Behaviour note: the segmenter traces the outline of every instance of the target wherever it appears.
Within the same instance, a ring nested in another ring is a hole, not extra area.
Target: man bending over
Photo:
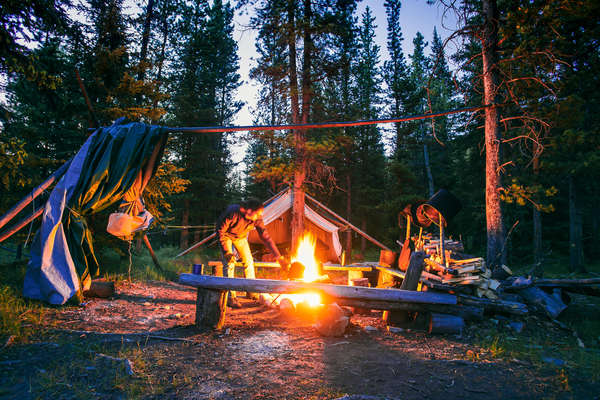
[[[272,254],[276,257],[277,261],[285,271],[287,267],[287,263],[284,257],[280,253],[277,247],[265,228],[262,216],[264,207],[259,200],[251,198],[238,205],[236,204],[229,205],[217,220],[216,230],[223,257],[223,265],[228,277],[234,277],[234,271],[236,259],[233,250],[234,246],[241,258],[244,268],[244,276],[251,279],[255,278],[254,264],[248,241],[248,235],[252,229],[256,229],[259,236],[262,241]],[[230,291],[228,301],[228,305],[235,308],[240,308],[241,305],[235,294],[235,291]],[[251,294],[249,297],[256,299],[257,294]]]

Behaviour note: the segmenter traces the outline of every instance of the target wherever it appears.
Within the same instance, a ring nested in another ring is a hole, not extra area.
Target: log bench
[[[469,307],[457,305],[457,297],[451,294],[393,289],[385,289],[365,287],[264,279],[231,278],[184,273],[179,276],[179,284],[197,288],[196,317],[195,322],[197,327],[202,330],[213,329],[222,329],[225,323],[227,296],[229,290],[259,293],[285,293],[290,294],[311,292],[320,294],[324,303],[336,302],[340,305],[385,310],[396,310],[423,311],[448,314],[469,313]],[[479,313],[472,306],[474,313]]]
[[[322,265],[322,271],[325,273],[330,271],[334,271],[346,273],[347,279],[347,285],[352,285],[352,280],[362,278],[364,272],[370,272],[375,268],[373,265],[363,264],[350,264],[348,265],[332,264],[327,263]],[[201,274],[206,275],[211,275],[222,276],[223,267],[221,261],[208,261],[207,265],[202,264]],[[279,263],[273,262],[255,261],[254,264],[255,269],[262,268],[274,268],[279,269],[280,267]],[[243,264],[240,262],[236,262],[235,267],[238,268],[243,268]]]

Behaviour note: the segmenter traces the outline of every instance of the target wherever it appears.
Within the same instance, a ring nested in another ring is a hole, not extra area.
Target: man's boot
[[[246,298],[249,299],[256,301],[260,300],[259,299],[259,297],[258,293],[250,292],[246,292]]]
[[[230,294],[227,301],[227,306],[229,306],[231,308],[235,308],[237,309],[242,308],[242,304],[240,302],[235,296],[231,296],[231,294]]]

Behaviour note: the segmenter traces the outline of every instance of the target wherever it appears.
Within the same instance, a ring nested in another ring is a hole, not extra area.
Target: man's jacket
[[[222,250],[225,246],[228,239],[233,241],[247,238],[249,233],[253,229],[255,228],[260,238],[265,245],[276,258],[279,258],[281,255],[265,227],[262,218],[253,221],[246,219],[240,211],[240,206],[236,204],[232,204],[226,209],[217,220],[216,230]]]

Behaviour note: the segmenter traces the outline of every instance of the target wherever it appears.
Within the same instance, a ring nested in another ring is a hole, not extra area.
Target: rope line
[[[247,126],[234,126],[228,127],[224,126],[202,127],[179,127],[167,128],[167,132],[172,133],[207,133],[226,132],[249,131],[278,130],[319,128],[342,127],[360,126],[380,124],[395,123],[432,118],[465,112],[477,111],[494,106],[501,106],[497,104],[489,104],[487,105],[464,108],[441,112],[408,116],[406,117],[386,119],[365,120],[334,122],[329,122],[302,124],[286,125],[269,125]]]

